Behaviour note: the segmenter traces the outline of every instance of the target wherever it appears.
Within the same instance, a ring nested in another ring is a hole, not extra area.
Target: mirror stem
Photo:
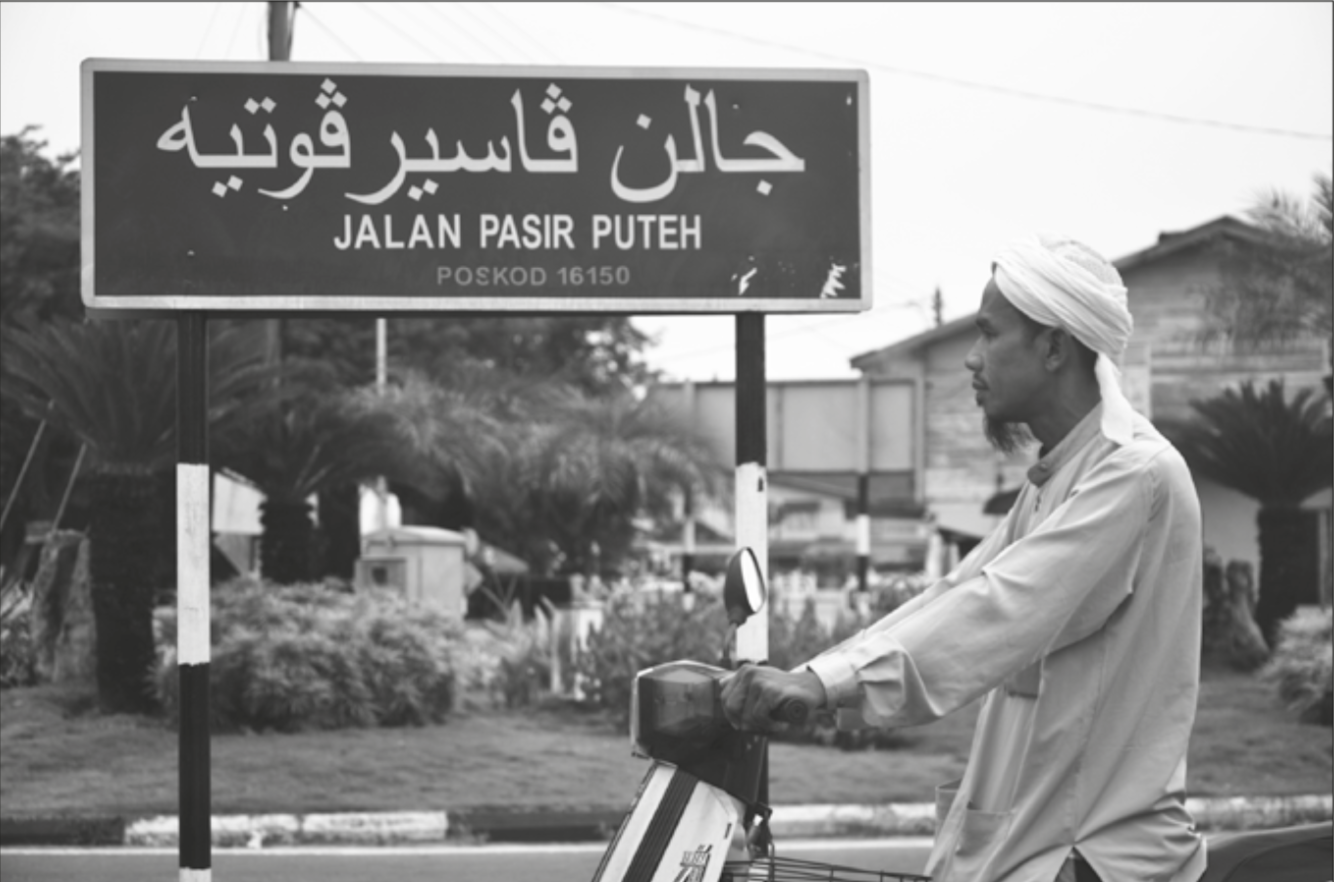
[[[726,670],[731,670],[733,667],[731,656],[732,652],[732,647],[735,641],[738,627],[735,623],[729,623],[724,642],[720,667]]]

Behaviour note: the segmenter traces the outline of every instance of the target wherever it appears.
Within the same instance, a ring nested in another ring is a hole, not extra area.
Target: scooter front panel
[[[629,811],[623,820],[594,878],[594,882],[715,882],[720,878],[729,848],[735,841],[745,843],[741,828],[743,806],[734,797],[669,764],[654,763],[647,774]]]

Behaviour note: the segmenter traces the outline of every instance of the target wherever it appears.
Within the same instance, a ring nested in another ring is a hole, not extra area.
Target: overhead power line
[[[429,33],[433,40],[433,44],[438,44],[441,48],[437,56],[452,63],[464,63],[474,61],[475,56],[465,43],[458,42],[457,38],[464,36],[463,30],[455,26],[446,18],[440,15],[435,3],[414,3],[399,6],[400,9],[412,8],[415,13],[422,10],[432,15],[422,15],[416,24]],[[433,17],[443,22],[443,26],[439,27],[428,20]]]
[[[219,12],[222,4],[215,1],[206,28],[195,57],[197,60],[201,58],[205,47],[216,23]]]
[[[232,50],[242,25],[246,18],[248,13],[248,7],[237,3],[236,7],[237,15],[230,39],[223,57],[229,59],[232,55]]]
[[[472,20],[478,23],[484,33],[493,37],[500,42],[502,48],[506,48],[515,53],[516,56],[525,60],[531,60],[531,54],[519,47],[506,37],[504,33],[494,27],[481,16],[469,8],[470,4],[464,3],[452,3],[451,7],[460,11]],[[497,57],[503,61],[505,57],[503,53],[497,53]]]
[[[628,8],[615,3],[595,3],[596,8],[610,8],[623,13],[672,24],[687,29],[845,64],[853,64],[900,76],[916,78],[973,90],[1109,113],[1141,117],[1175,123],[1310,140],[1334,141],[1334,135],[1299,131],[1183,116],[1101,103],[995,85],[951,76],[878,63],[769,40],[716,27],[689,22],[652,12]]]
[[[437,50],[424,44],[412,34],[402,29],[390,19],[375,9],[375,3],[357,2],[353,5],[369,13],[390,29],[422,50],[432,59],[439,60]]]
[[[503,4],[485,3],[486,8],[503,21],[506,26],[521,38],[524,42],[537,49],[547,63],[556,64],[562,63],[562,57],[545,43],[534,39],[527,30],[508,16],[503,9]]]
[[[330,28],[323,23],[313,12],[309,3],[299,3],[296,10],[303,15],[322,32],[336,43],[356,61],[365,61],[362,57]]]

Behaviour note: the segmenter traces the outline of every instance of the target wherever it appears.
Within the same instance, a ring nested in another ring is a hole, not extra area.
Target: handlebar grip
[[[804,702],[795,698],[788,698],[781,702],[770,711],[770,718],[776,721],[796,725],[805,723],[809,715],[809,706]]]

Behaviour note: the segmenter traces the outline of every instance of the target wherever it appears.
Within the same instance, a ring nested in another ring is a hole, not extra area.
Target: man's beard
[[[1017,422],[1007,422],[994,420],[984,416],[984,435],[991,445],[997,450],[1006,454],[1012,453],[1024,446],[1032,439],[1025,423]]]

